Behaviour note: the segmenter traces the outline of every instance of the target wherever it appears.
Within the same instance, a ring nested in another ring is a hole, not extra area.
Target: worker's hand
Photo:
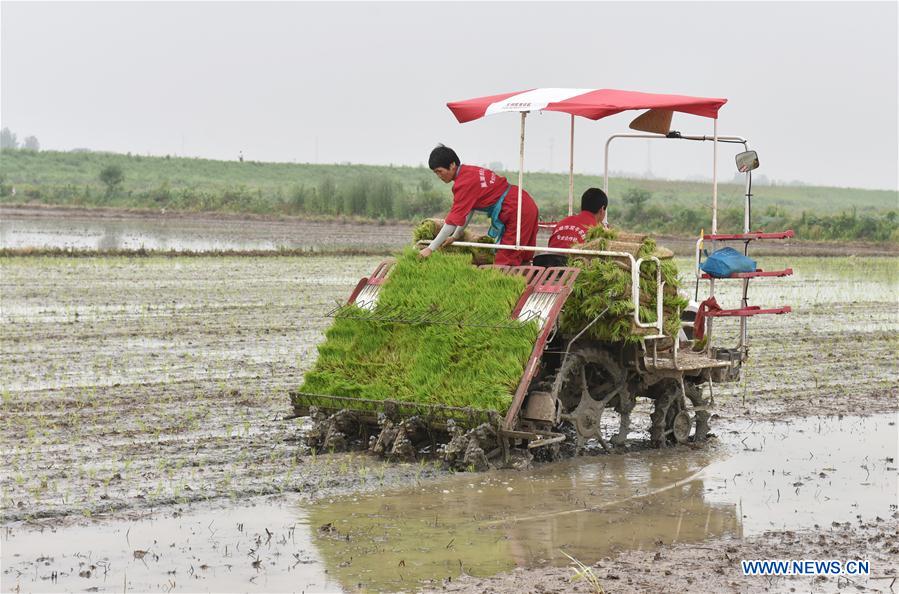
[[[451,236],[444,241],[444,242],[441,247],[447,247],[453,244],[455,240],[455,238]]]
[[[419,257],[423,259],[427,258],[431,255],[432,251],[429,247],[426,247],[419,252]]]

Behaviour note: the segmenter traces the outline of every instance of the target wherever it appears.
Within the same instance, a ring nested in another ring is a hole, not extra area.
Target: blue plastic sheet
[[[701,270],[714,277],[722,278],[727,277],[735,273],[748,272],[752,272],[757,269],[755,261],[730,247],[726,247],[712,253],[700,266]]]

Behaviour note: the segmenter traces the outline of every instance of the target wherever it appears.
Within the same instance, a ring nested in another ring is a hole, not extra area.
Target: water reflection
[[[458,475],[435,486],[337,501],[313,507],[308,518],[312,529],[318,529],[318,548],[330,573],[346,587],[394,591],[427,581],[434,585],[464,573],[483,577],[520,566],[567,565],[563,551],[589,564],[622,549],[641,549],[679,542],[698,542],[724,535],[742,537],[770,530],[812,530],[838,522],[887,517],[895,511],[897,487],[897,435],[895,414],[869,417],[809,418],[777,423],[752,423],[724,434],[719,445],[696,451],[688,447],[572,460],[521,472]]]
[[[130,250],[218,251],[235,250],[252,250],[269,251],[281,248],[293,249],[352,248],[380,249],[397,248],[407,243],[409,238],[409,225],[346,225],[345,230],[340,223],[293,220],[246,220],[200,215],[187,216],[161,215],[108,215],[61,211],[41,212],[24,209],[3,209],[0,213],[0,248],[29,249]]]
[[[576,460],[537,469],[530,473],[504,472],[485,477],[481,475],[461,475],[434,487],[316,506],[310,513],[310,525],[319,527],[319,549],[330,570],[347,588],[364,583],[367,588],[393,590],[418,582],[456,577],[462,572],[484,577],[516,566],[563,565],[569,561],[561,552],[592,561],[618,549],[651,547],[661,543],[697,541],[724,534],[741,535],[740,523],[734,503],[708,503],[701,472],[713,459],[709,452],[677,457],[653,451],[640,454]]]
[[[170,221],[163,219],[146,221],[118,220],[101,221],[86,219],[16,219],[0,221],[0,248],[57,248],[91,250],[165,250],[188,251],[239,250],[275,250],[278,246],[270,239],[235,233],[231,225],[225,224],[209,227],[181,220]]]

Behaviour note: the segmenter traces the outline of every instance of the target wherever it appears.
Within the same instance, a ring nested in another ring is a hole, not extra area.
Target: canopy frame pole
[[[713,177],[712,200],[712,227],[711,231],[712,235],[717,234],[717,212],[718,208],[717,199],[718,182],[717,177],[718,132],[717,125],[717,116],[713,121]],[[706,318],[704,322],[706,326],[706,332],[705,336],[707,337],[706,352],[708,352],[712,343],[713,321],[711,318]],[[715,280],[713,277],[709,283],[709,298],[713,297],[715,293]],[[713,239],[713,249],[716,243]],[[741,342],[742,340],[742,328],[741,330]]]
[[[516,219],[516,237],[515,248],[520,247],[521,225],[521,216],[522,194],[524,158],[525,134],[525,123],[527,112],[521,111],[520,136],[520,156],[518,180],[517,212]],[[502,238],[498,238],[498,241]]]
[[[717,233],[717,214],[718,207],[717,200],[718,190],[717,167],[718,145],[718,140],[717,117],[713,121],[713,177],[712,200],[712,235]]]
[[[608,196],[609,188],[609,156],[611,141],[617,138],[634,138],[676,140],[709,141],[714,141],[713,151],[717,152],[717,144],[721,142],[743,144],[745,148],[748,144],[748,140],[743,137],[737,136],[717,136],[717,119],[714,120],[715,128],[713,136],[681,134],[677,136],[669,136],[657,134],[637,133],[619,133],[610,135],[606,141],[604,149],[604,178],[603,189]],[[717,168],[713,167],[713,195],[717,197]],[[716,204],[712,203],[715,211],[713,224],[717,227],[717,213]],[[717,163],[717,156],[714,161]]]
[[[747,171],[745,175],[744,218],[743,232],[747,234],[750,232],[751,220],[750,222],[751,199],[751,171]],[[737,349],[748,349],[749,344],[748,331],[748,325],[749,317],[740,317],[740,337]],[[741,308],[748,308],[748,295],[749,279],[747,278],[742,281],[742,291]],[[748,256],[749,241],[744,243],[744,255]],[[744,151],[749,151],[749,146],[748,142],[743,142]]]
[[[573,178],[574,174],[573,168],[574,150],[574,138],[575,118],[574,114],[571,114],[570,133],[570,149],[569,172],[569,182],[568,205],[568,214],[569,216],[573,215],[573,190],[574,182]]]

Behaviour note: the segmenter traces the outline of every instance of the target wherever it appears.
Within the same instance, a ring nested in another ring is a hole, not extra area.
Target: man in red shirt
[[[570,248],[577,244],[584,243],[588,229],[599,224],[608,227],[604,221],[608,202],[606,194],[598,188],[589,188],[581,197],[581,212],[563,219],[557,223],[548,242],[548,247],[555,248]],[[565,254],[545,253],[537,255],[534,259],[534,265],[547,267],[566,266],[568,259]]]
[[[490,235],[498,244],[515,246],[518,205],[518,187],[510,184],[505,178],[486,168],[468,165],[462,165],[457,155],[451,148],[440,145],[430,153],[429,166],[444,183],[453,183],[453,204],[445,219],[443,227],[428,247],[421,250],[420,257],[427,257],[434,251],[459,239],[475,211],[485,212],[491,219]],[[536,246],[538,226],[538,209],[530,195],[522,190],[520,243],[524,246]],[[529,262],[533,256],[533,251],[522,251],[497,249],[494,264],[516,266]]]
[[[576,244],[584,243],[587,232],[590,228],[600,224],[607,227],[604,221],[608,202],[607,196],[600,188],[588,188],[581,197],[581,212],[563,219],[557,223],[548,242],[548,247],[555,248],[570,248]]]

